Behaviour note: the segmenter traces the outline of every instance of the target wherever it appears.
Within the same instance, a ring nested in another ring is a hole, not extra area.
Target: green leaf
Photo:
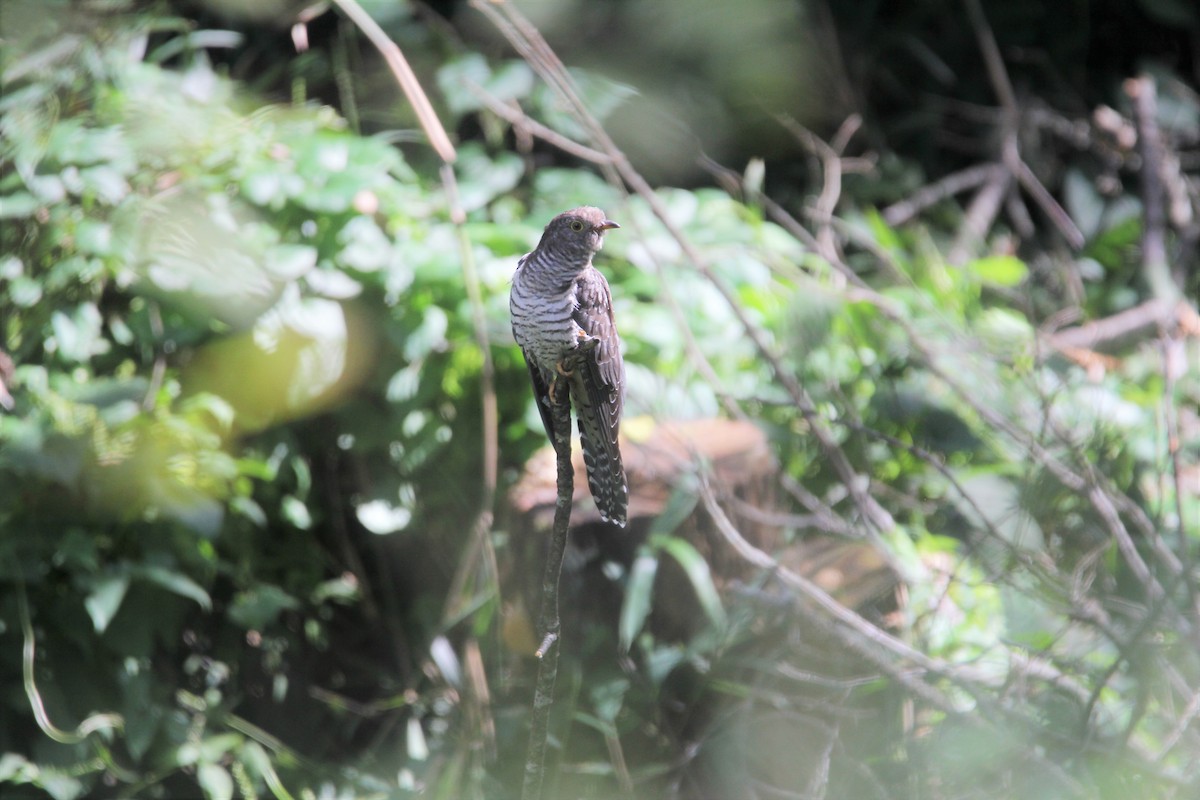
[[[220,765],[212,763],[200,764],[197,770],[197,781],[209,800],[232,800],[234,787],[233,781],[228,771]]]
[[[270,757],[259,743],[251,740],[246,742],[240,753],[242,762],[259,776],[264,778],[274,772]]]
[[[691,481],[686,479],[680,481],[670,496],[664,509],[655,519],[649,532],[650,537],[665,536],[674,532],[692,513],[698,501],[698,496],[691,485]]]
[[[103,321],[95,303],[81,303],[71,315],[56,310],[52,315],[51,322],[58,351],[63,358],[76,362],[85,362],[93,356],[108,352],[111,343],[102,336]]]
[[[425,313],[420,323],[409,335],[404,345],[404,357],[410,361],[417,361],[426,357],[434,351],[442,348],[446,343],[446,336],[449,326],[449,317],[441,307],[431,305],[425,309]]]
[[[130,186],[122,173],[111,166],[105,165],[99,165],[94,167],[86,167],[79,171],[84,194],[94,197],[101,202],[108,205],[116,205],[130,193]]]
[[[1028,269],[1023,261],[1013,256],[1005,255],[998,255],[978,259],[970,263],[969,267],[984,283],[1002,287],[1011,287],[1019,285],[1028,275]]]
[[[101,635],[106,629],[120,607],[129,586],[130,578],[128,571],[122,570],[99,576],[92,582],[91,590],[83,603],[92,620],[96,632]]]
[[[991,307],[982,312],[976,320],[976,329],[980,338],[996,351],[1012,354],[1032,344],[1034,337],[1034,330],[1026,317],[1018,312],[998,307]]]
[[[90,255],[103,256],[109,255],[112,251],[112,226],[108,223],[90,219],[84,219],[79,222],[75,232],[75,243],[79,252]]]
[[[607,730],[612,730],[612,726],[624,706],[624,701],[631,685],[629,678],[621,677],[610,680],[593,683],[590,689],[590,694],[597,718],[607,724]]]
[[[374,272],[388,265],[394,256],[394,252],[391,241],[371,217],[359,216],[349,220],[338,234],[337,240],[345,246],[336,256],[336,260],[339,265],[363,272]]]
[[[269,248],[264,256],[263,263],[269,273],[275,278],[285,281],[294,280],[303,276],[316,266],[318,254],[316,249],[310,246],[293,244],[280,244]]]
[[[598,120],[602,121],[629,98],[637,94],[637,90],[628,85],[617,82],[596,73],[580,69],[568,69],[584,104]],[[557,93],[545,84],[538,84],[531,93],[534,103],[549,126],[579,141],[586,141],[587,133],[576,119],[573,112],[564,107]]]
[[[510,191],[519,183],[525,172],[525,165],[520,157],[511,153],[503,153],[493,157],[477,146],[465,146],[460,148],[456,168],[459,179],[460,202],[464,210],[468,212],[484,207],[497,197]]]
[[[296,528],[302,530],[308,530],[312,524],[312,519],[307,505],[300,499],[289,494],[281,500],[281,510],[283,517]]]
[[[10,299],[15,306],[23,308],[30,308],[36,305],[43,297],[42,285],[37,281],[22,275],[12,280],[8,289]]]
[[[461,114],[479,109],[482,104],[469,87],[473,84],[481,88],[487,85],[491,77],[491,71],[484,56],[476,53],[470,53],[447,63],[438,70],[436,79],[451,112],[455,114]]]
[[[658,566],[658,558],[647,548],[643,548],[631,567],[619,620],[619,638],[621,650],[627,652],[636,636],[641,630],[652,607],[652,595],[654,582]]]
[[[720,597],[713,581],[709,565],[692,544],[678,537],[670,537],[663,542],[663,549],[675,559],[684,570],[703,609],[714,626],[721,628],[726,624],[726,617]]]
[[[300,602],[277,586],[269,584],[261,584],[251,589],[240,592],[236,595],[228,611],[228,619],[249,630],[261,630],[274,622],[282,611],[298,609]]]
[[[175,594],[196,601],[205,611],[212,610],[212,601],[207,592],[190,578],[183,574],[162,566],[155,565],[137,566],[133,571],[133,576],[154,584]]]
[[[33,214],[41,205],[41,201],[28,192],[17,192],[12,195],[0,196],[0,219],[27,217]]]
[[[510,60],[497,67],[485,87],[488,93],[497,99],[504,101],[520,99],[527,97],[535,84],[533,72],[526,62],[519,60]]]

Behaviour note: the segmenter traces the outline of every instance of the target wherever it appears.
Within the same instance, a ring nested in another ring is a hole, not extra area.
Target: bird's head
[[[564,212],[553,218],[546,228],[542,238],[542,242],[553,241],[563,250],[584,252],[589,255],[599,251],[603,243],[603,236],[607,230],[621,227],[617,223],[607,218],[601,209],[588,206],[584,206]]]

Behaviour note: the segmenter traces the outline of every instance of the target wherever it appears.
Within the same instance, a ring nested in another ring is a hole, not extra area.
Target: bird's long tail
[[[619,419],[614,415],[610,416],[611,400],[603,395],[610,391],[603,383],[594,365],[589,363],[578,368],[570,381],[572,403],[576,413],[589,488],[602,519],[623,528],[627,520],[628,489],[618,442]],[[589,370],[594,373],[585,377],[582,373]]]

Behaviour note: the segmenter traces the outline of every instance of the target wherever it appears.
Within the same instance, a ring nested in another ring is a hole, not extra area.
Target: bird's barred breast
[[[577,345],[580,328],[573,318],[576,303],[573,291],[549,295],[532,292],[525,287],[518,276],[515,280],[510,297],[510,306],[514,335],[518,343],[544,369],[552,371],[565,352]]]

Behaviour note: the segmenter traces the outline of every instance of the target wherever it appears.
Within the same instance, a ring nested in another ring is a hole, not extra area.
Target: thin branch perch
[[[556,435],[553,443],[557,464],[557,494],[551,541],[547,552],[542,584],[542,603],[539,618],[539,627],[542,638],[536,655],[539,659],[522,793],[523,800],[538,800],[542,795],[550,713],[553,705],[560,647],[555,647],[560,635],[559,582],[571,516],[574,486],[574,469],[571,458],[571,418],[569,392],[561,385],[561,391],[551,392],[551,412]],[[564,367],[568,373],[578,364],[581,356],[597,346],[599,340],[591,339],[577,349]]]

